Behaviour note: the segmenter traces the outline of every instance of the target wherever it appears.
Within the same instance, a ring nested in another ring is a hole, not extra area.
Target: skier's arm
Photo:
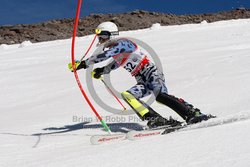
[[[81,63],[78,69],[76,70],[83,68],[85,69],[89,67],[89,65],[90,65],[104,61],[110,58],[111,57],[118,55],[124,52],[130,53],[134,51],[136,48],[132,42],[125,40],[121,40],[119,41],[114,42],[116,43],[112,43],[112,47],[105,51],[102,50],[104,49],[101,49],[102,51],[98,53],[93,55],[89,58],[81,62]],[[116,67],[120,67],[118,66],[113,66]],[[114,64],[112,65],[116,65],[118,64]],[[109,68],[112,69],[113,71],[113,68]]]
[[[109,58],[121,53],[122,48],[123,50],[122,43],[120,42],[115,43],[110,49],[109,49],[100,53],[93,55],[89,58],[85,60],[85,62],[87,66],[97,63],[104,61],[108,59],[109,59]]]

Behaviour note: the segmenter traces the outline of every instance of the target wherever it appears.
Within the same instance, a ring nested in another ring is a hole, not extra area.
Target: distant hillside
[[[79,21],[78,36],[82,36],[92,34],[94,30],[98,24],[104,21],[112,21],[118,25],[121,31],[130,30],[141,29],[150,27],[153,23],[159,23],[162,25],[175,25],[193,23],[199,23],[205,20],[208,22],[213,22],[223,20],[237,19],[250,18],[250,9],[245,9],[244,8],[230,11],[226,11],[217,13],[206,14],[188,15],[179,15],[160,13],[154,12],[150,12],[139,10],[131,12],[119,14],[92,14],[86,17],[82,17]],[[74,19],[62,19],[58,20],[52,20],[47,22],[36,24],[25,25],[23,24],[11,26],[0,26],[0,44],[13,44],[20,43],[24,41],[28,40],[34,43],[35,42],[49,41],[53,40],[70,38],[72,34],[73,23]]]

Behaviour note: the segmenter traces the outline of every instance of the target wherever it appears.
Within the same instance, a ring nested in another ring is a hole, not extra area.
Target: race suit
[[[168,93],[167,88],[165,84],[165,79],[163,73],[149,60],[147,56],[142,50],[139,46],[130,40],[125,38],[116,38],[109,41],[98,47],[100,51],[93,55],[85,61],[88,66],[92,64],[98,63],[106,60],[110,58],[114,58],[112,62],[105,66],[103,74],[108,74],[112,70],[119,68],[117,67],[122,67],[127,70],[130,74],[136,78],[137,84],[128,90],[134,97],[138,99],[146,96],[154,92],[155,97],[160,93]]]

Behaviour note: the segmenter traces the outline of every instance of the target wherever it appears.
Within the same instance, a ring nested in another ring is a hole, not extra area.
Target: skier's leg
[[[145,87],[145,85],[141,83],[138,83],[138,84],[134,86],[127,91],[121,93],[121,94],[123,98],[130,106],[135,112],[142,120],[147,120],[146,116],[144,116],[149,114],[147,113],[151,113],[151,115],[153,115],[158,116],[159,114],[157,113],[150,107],[145,103],[139,100],[139,98],[141,98],[149,94],[150,94]]]
[[[201,113],[199,109],[192,107],[194,106],[181,99],[182,98],[177,98],[168,94],[168,91],[165,83],[165,79],[163,73],[157,69],[151,73],[148,79],[147,87],[153,91],[155,96],[156,96],[156,101],[161,103],[167,106],[172,109],[178,114],[188,123],[195,123],[199,122],[203,120],[207,120],[208,118],[208,116],[204,114]]]
[[[183,100],[183,99],[175,97],[176,96],[169,95],[165,93],[159,93],[157,97],[156,96],[156,101],[157,101],[169,107],[175,111],[178,114],[188,123],[195,123],[199,122],[203,120],[207,120],[208,118],[207,116],[201,113],[199,109],[192,107],[194,106],[190,104]]]
[[[122,96],[124,100],[128,103],[138,116],[143,120],[147,120],[148,122],[147,126],[148,125],[151,128],[159,126],[169,125],[172,126],[176,126],[180,124],[181,123],[171,118],[169,120],[163,117],[152,109],[152,108],[145,103],[139,100],[140,97],[143,97],[149,93],[148,90],[146,90],[144,85],[142,84],[137,84],[137,85],[133,87],[129,90],[125,92],[122,92]]]

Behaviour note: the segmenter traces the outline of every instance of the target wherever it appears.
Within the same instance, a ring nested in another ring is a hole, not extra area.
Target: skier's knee
[[[160,103],[164,103],[163,104],[166,102],[168,95],[165,93],[158,93],[158,95],[156,97],[156,101]]]
[[[126,91],[124,92],[122,92],[121,95],[124,100],[127,101],[132,98],[135,98],[130,92]]]

